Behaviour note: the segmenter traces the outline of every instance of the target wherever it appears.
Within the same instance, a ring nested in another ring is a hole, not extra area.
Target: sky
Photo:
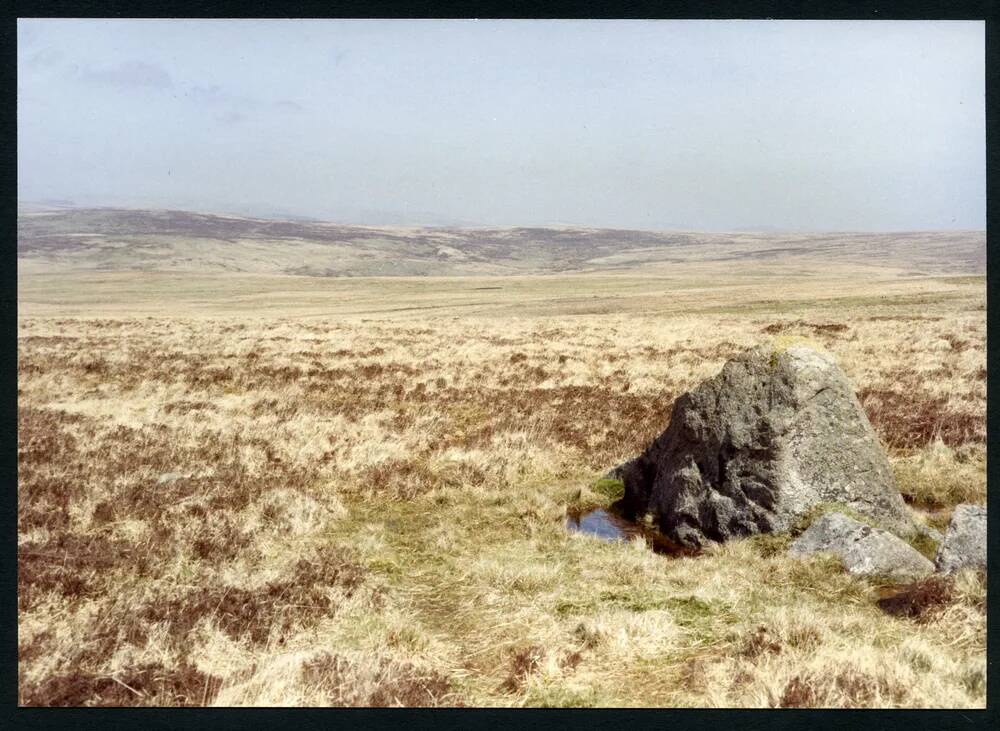
[[[872,231],[986,228],[984,23],[959,21],[519,21],[93,20],[23,19],[18,22],[18,198],[24,201],[184,209],[266,216],[303,216],[354,223],[494,226],[565,224],[642,229]]]

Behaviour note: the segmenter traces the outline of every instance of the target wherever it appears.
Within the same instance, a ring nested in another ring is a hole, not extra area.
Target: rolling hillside
[[[99,208],[42,210],[23,207],[19,213],[17,249],[21,273],[83,271],[188,271],[204,273],[234,272],[326,276],[500,275],[669,269],[686,263],[800,263],[804,266],[836,264],[871,265],[898,270],[899,274],[985,273],[986,237],[983,231],[821,234],[661,232],[571,227],[525,228],[434,228],[354,226],[308,221],[271,220],[178,211]]]

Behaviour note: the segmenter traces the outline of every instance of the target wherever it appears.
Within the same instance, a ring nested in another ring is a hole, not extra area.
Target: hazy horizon
[[[125,210],[141,212],[173,212],[200,215],[280,221],[284,220],[314,223],[377,228],[484,229],[552,228],[641,231],[656,233],[695,233],[716,234],[735,233],[787,235],[808,234],[844,234],[939,233],[986,232],[986,225],[976,228],[945,228],[876,230],[872,229],[797,229],[767,226],[756,226],[721,228],[709,228],[598,226],[568,222],[538,223],[479,224],[469,223],[367,223],[336,216],[320,216],[292,213],[255,213],[223,208],[185,208],[168,206],[84,203],[56,199],[24,200],[18,199],[18,207],[37,208],[39,212],[70,210]]]
[[[706,231],[894,231],[985,230],[985,79],[983,22],[949,21],[307,21],[59,20],[18,20],[18,199],[25,202],[72,201],[74,205],[177,209],[268,217],[304,217],[358,224],[493,226],[575,225],[588,227]]]

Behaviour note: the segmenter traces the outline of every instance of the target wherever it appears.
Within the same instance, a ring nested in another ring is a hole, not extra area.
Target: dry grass
[[[646,282],[618,306],[600,279],[601,306],[567,301],[570,280],[508,283],[474,305],[445,284],[332,283],[324,298],[271,281],[277,302],[265,310],[221,283],[214,298],[202,281],[173,295],[152,276],[149,288],[118,296],[94,285],[44,296],[30,285],[19,325],[19,702],[30,705],[179,705],[184,704],[409,705],[978,706],[985,705],[985,587],[981,578],[965,577],[918,616],[893,616],[878,607],[879,587],[849,577],[829,561],[796,562],[752,539],[683,558],[659,557],[640,544],[612,545],[563,529],[567,508],[607,498],[587,488],[605,469],[632,455],[663,428],[674,397],[717,371],[727,357],[771,337],[809,337],[838,356],[889,451],[904,494],[921,520],[941,527],[955,503],[985,499],[985,318],[983,282],[906,281],[885,286],[882,301],[852,283],[789,280],[785,301],[747,280],[694,292]],[[157,315],[121,316],[130,296]],[[581,277],[574,291],[589,292],[591,279]],[[201,297],[205,317],[190,314]]]

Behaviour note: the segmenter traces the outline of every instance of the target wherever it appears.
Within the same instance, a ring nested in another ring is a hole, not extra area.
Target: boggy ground
[[[514,303],[503,289],[483,294],[516,309],[503,318],[486,306],[469,315],[447,290],[418,313],[408,308],[414,290],[373,281],[366,297],[383,309],[358,314],[358,298],[309,299],[309,317],[275,306],[237,307],[231,293],[215,307],[203,282],[193,300],[208,302],[199,318],[162,295],[159,311],[149,305],[155,283],[130,295],[81,289],[82,303],[26,286],[19,328],[19,702],[31,705],[345,704],[350,705],[906,706],[983,707],[985,703],[985,584],[974,574],[920,588],[879,608],[880,586],[847,576],[835,561],[785,559],[781,539],[754,537],[681,558],[657,555],[640,544],[612,544],[564,529],[566,512],[610,501],[593,483],[606,468],[636,453],[665,426],[672,401],[746,347],[776,339],[805,338],[834,353],[850,378],[891,457],[902,491],[920,519],[943,529],[955,503],[985,500],[985,286],[981,277],[932,284],[915,280],[873,293],[820,284],[701,294],[700,309],[678,304],[684,293],[646,290],[630,306],[568,311],[557,287],[546,311],[544,282]],[[142,316],[126,316],[101,298],[147,298]],[[268,285],[287,303],[303,280]]]

